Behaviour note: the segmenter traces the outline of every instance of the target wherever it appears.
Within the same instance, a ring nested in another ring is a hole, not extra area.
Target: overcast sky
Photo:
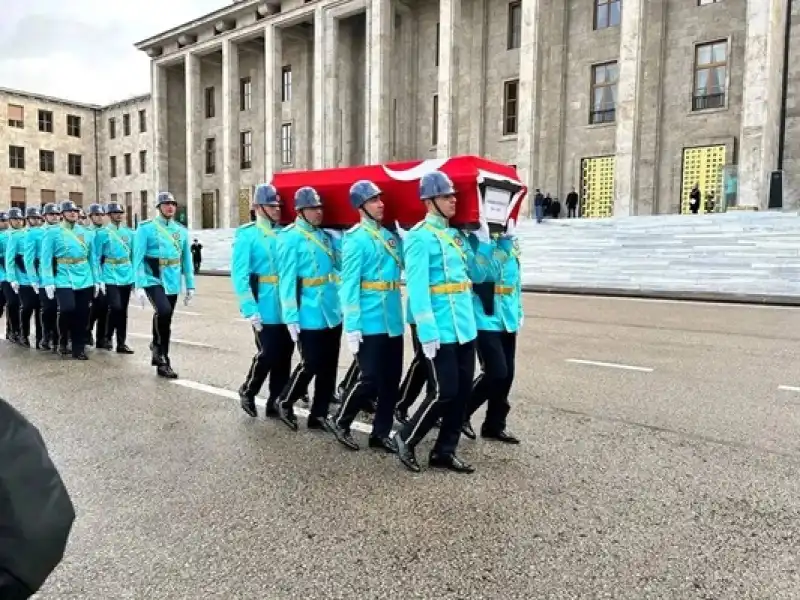
[[[0,0],[4,12],[0,21],[0,87],[12,88],[94,104],[105,104],[150,91],[150,70],[147,56],[133,47],[134,43],[227,5],[231,0]]]

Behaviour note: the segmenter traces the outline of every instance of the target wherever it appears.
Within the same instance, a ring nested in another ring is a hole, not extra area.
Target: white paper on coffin
[[[504,225],[508,214],[508,209],[511,202],[511,193],[508,191],[491,187],[487,187],[485,191],[485,195],[483,203],[483,213],[487,222]]]

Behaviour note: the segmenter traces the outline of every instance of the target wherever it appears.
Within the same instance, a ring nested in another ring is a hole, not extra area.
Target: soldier
[[[178,205],[170,192],[158,192],[156,206],[158,213],[154,219],[143,221],[137,230],[134,242],[134,255],[133,266],[137,299],[143,307],[148,300],[154,309],[151,365],[156,367],[158,376],[174,380],[179,375],[172,369],[169,354],[172,317],[183,282],[185,286],[184,304],[188,306],[195,294],[195,282],[187,229],[174,219]]]
[[[301,358],[278,402],[279,418],[292,429],[297,431],[298,425],[293,406],[314,378],[315,382],[314,396],[307,423],[309,429],[333,431],[327,414],[336,383],[342,328],[342,320],[337,290],[336,268],[339,262],[339,235],[319,229],[323,216],[323,206],[318,194],[312,187],[303,187],[296,191],[294,200],[297,217],[293,224],[285,228],[279,239],[279,263],[280,275],[279,286],[282,314],[292,340],[297,343]]]
[[[477,439],[470,422],[472,416],[484,402],[488,401],[485,419],[481,429],[481,437],[511,444],[518,444],[520,440],[506,430],[506,419],[510,409],[508,398],[514,377],[517,334],[524,320],[521,291],[521,277],[519,243],[514,235],[515,223],[513,219],[509,221],[506,233],[500,236],[493,242],[495,258],[498,264],[499,272],[496,281],[475,285],[474,303],[477,325],[477,350],[482,372],[475,380],[470,400],[467,407],[462,433],[470,439]],[[487,289],[487,293],[479,293],[479,285]]]
[[[34,259],[38,264],[37,273],[39,290],[38,294],[41,308],[41,314],[43,338],[42,346],[43,350],[51,349],[54,353],[58,351],[57,317],[57,304],[55,300],[48,298],[42,282],[42,266],[41,261],[43,241],[48,229],[58,226],[60,218],[60,209],[56,203],[47,203],[41,211],[45,222],[40,230],[41,234],[36,241],[34,252]]]
[[[105,329],[100,329],[100,319],[98,315],[98,339],[96,348],[112,350],[112,340],[116,335],[116,352],[120,354],[134,354],[133,350],[126,344],[128,308],[134,281],[133,260],[134,232],[123,224],[124,209],[120,203],[111,202],[104,209],[109,218],[109,223],[95,232],[93,243],[96,279],[105,286],[105,295],[108,312],[104,319],[106,323]]]
[[[5,255],[9,232],[8,212],[4,211],[0,211],[0,317],[4,314],[7,302],[7,297],[12,291],[6,277],[5,260]],[[11,340],[11,335],[10,318],[6,317],[6,340]]]
[[[99,276],[99,271],[96,271],[95,278],[100,285],[97,295],[92,299],[87,330],[87,345],[95,345],[99,349],[111,350],[112,346],[110,340],[106,339],[106,335],[108,311],[108,303],[105,288],[105,284]],[[93,248],[95,238],[105,225],[105,211],[102,205],[95,203],[88,206],[88,218],[91,223],[87,226],[88,236],[88,242]],[[96,335],[91,334],[95,330]]]
[[[21,314],[21,306],[20,287],[28,284],[27,274],[25,273],[23,256],[24,248],[23,240],[26,233],[25,227],[25,220],[21,209],[14,207],[7,211],[11,228],[6,245],[5,258],[6,277],[11,293],[7,298],[8,318],[11,323],[11,341],[30,348],[29,339],[24,335]],[[29,334],[30,318],[28,318],[28,336]]]
[[[40,255],[41,241],[45,233],[42,224],[42,217],[38,208],[29,206],[26,210],[26,217],[28,224],[28,228],[22,241],[22,250],[24,266],[28,279],[28,285],[20,286],[20,297],[22,308],[21,316],[23,336],[25,338],[29,337],[31,315],[35,320],[35,329],[36,333],[35,346],[38,350],[50,350],[51,348],[44,335],[41,312],[40,291]]]
[[[237,231],[233,247],[231,276],[233,287],[238,299],[242,316],[249,321],[255,332],[256,353],[245,381],[239,389],[242,409],[253,418],[257,416],[255,398],[269,375],[269,396],[266,408],[266,416],[278,416],[276,403],[290,377],[292,356],[294,344],[282,317],[278,283],[279,279],[278,239],[281,228],[278,224],[281,213],[281,200],[273,185],[263,184],[256,187],[253,200],[253,209],[256,214],[256,221],[241,226]]]
[[[68,356],[67,341],[71,339],[71,356],[78,360],[88,360],[85,350],[86,325],[88,320],[89,305],[95,289],[91,265],[91,249],[87,241],[87,232],[78,222],[79,209],[73,201],[62,201],[61,208],[63,219],[60,225],[48,228],[42,241],[41,262],[41,278],[47,298],[56,300],[58,308],[57,326],[59,337],[59,353],[63,356]]]
[[[429,458],[429,465],[465,473],[472,473],[475,469],[455,455],[463,422],[466,402],[471,391],[474,372],[476,327],[470,280],[478,282],[494,276],[493,256],[487,224],[483,222],[476,234],[468,236],[451,227],[449,221],[456,213],[455,190],[449,178],[441,172],[435,171],[422,176],[420,183],[420,197],[425,203],[428,213],[425,219],[410,230],[404,242],[407,286],[410,308],[417,326],[417,333],[435,385],[435,396],[426,399],[408,422],[395,436],[400,461],[411,471],[419,472],[420,468],[415,455],[416,446],[432,428],[438,416],[443,416],[438,436]]]

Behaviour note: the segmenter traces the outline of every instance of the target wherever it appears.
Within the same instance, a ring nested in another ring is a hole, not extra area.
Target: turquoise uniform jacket
[[[237,298],[242,317],[249,318],[258,313],[264,324],[274,325],[283,323],[279,290],[279,275],[278,238],[281,228],[273,225],[266,219],[259,218],[257,222],[243,225],[237,229],[233,247],[231,273],[232,285]]]
[[[24,241],[24,262],[28,276],[31,285],[42,286],[41,269],[41,255],[42,243],[46,233],[48,225],[44,223],[42,226],[29,228]]]
[[[69,288],[75,290],[93,287],[94,281],[91,265],[93,259],[86,229],[78,224],[70,225],[66,221],[47,229],[42,242],[41,263],[41,277],[43,286],[54,286],[58,288]]]
[[[28,231],[24,228],[11,230],[6,250],[5,262],[7,281],[11,283],[17,283],[21,286],[30,285],[30,281],[25,268],[24,261],[25,241]]]
[[[403,266],[402,247],[398,237],[368,218],[362,218],[362,222],[349,229],[343,240],[340,297],[344,320],[344,332],[360,331],[364,335],[387,334],[392,337],[404,335],[403,306],[400,285]]]
[[[416,324],[419,341],[423,344],[437,340],[441,343],[467,343],[477,338],[477,331],[471,284],[494,279],[497,271],[491,243],[479,242],[472,234],[468,238],[456,229],[449,227],[443,218],[428,213],[425,219],[411,229],[404,240],[407,288],[410,306]]]
[[[281,306],[284,322],[288,324],[299,324],[300,329],[316,330],[335,327],[341,324],[342,320],[337,287],[338,276],[336,270],[340,263],[340,245],[329,234],[311,225],[301,217],[297,217],[294,223],[284,229],[278,241],[280,278],[279,287]]]
[[[5,265],[5,261],[7,246],[9,241],[10,235],[10,229],[6,229],[0,232],[0,282],[4,282],[7,281],[7,277]]]
[[[504,331],[513,333],[518,331],[522,314],[520,254],[518,241],[507,238],[500,238],[493,242],[494,256],[498,270],[494,288],[494,315],[486,315],[483,305],[477,296],[473,297],[478,330],[487,331]]]
[[[123,286],[134,284],[133,258],[134,246],[134,232],[126,226],[110,223],[105,226],[95,230],[92,242],[94,262],[93,266],[96,280],[107,285]]]
[[[178,295],[181,291],[182,276],[185,282],[185,290],[195,289],[194,274],[187,229],[173,219],[167,220],[159,215],[153,219],[144,221],[139,225],[134,239],[133,266],[136,289],[159,285],[163,286],[165,293],[169,295]]]

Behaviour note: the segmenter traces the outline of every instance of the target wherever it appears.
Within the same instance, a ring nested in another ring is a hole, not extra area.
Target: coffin
[[[358,213],[349,203],[349,190],[352,184],[361,179],[370,179],[382,190],[385,204],[384,224],[391,227],[396,221],[405,229],[424,219],[426,209],[419,197],[419,181],[424,174],[437,169],[445,173],[452,179],[457,192],[457,212],[451,222],[455,227],[474,228],[478,226],[481,216],[485,216],[493,230],[503,229],[511,217],[517,220],[522,201],[527,190],[520,180],[514,167],[475,156],[458,156],[446,159],[436,159],[309,171],[280,172],[274,175],[272,182],[284,202],[282,221],[287,223],[293,221],[296,215],[293,206],[294,193],[302,186],[311,186],[316,189],[324,205],[324,228],[349,228],[360,220]]]

